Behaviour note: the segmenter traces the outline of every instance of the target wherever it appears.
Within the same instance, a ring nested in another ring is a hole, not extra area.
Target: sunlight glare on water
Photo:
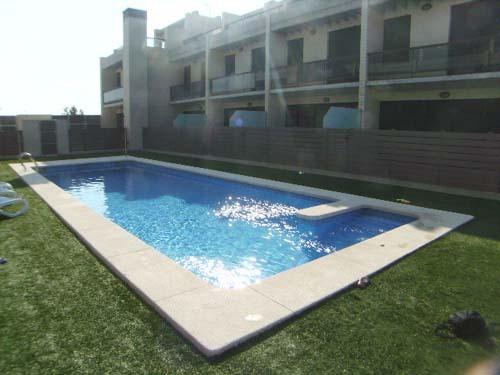
[[[43,172],[49,179],[78,198],[86,204],[149,244],[201,278],[219,287],[226,288],[241,288],[364,240],[413,220],[408,217],[367,209],[358,210],[319,221],[302,220],[295,216],[297,210],[325,203],[322,199],[299,195],[136,162],[120,162],[46,168]]]

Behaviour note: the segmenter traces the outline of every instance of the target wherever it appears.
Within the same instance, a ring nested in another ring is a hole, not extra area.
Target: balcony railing
[[[391,50],[369,54],[369,79],[406,78],[432,76],[464,74],[472,73],[496,71],[500,70],[500,34],[492,36],[441,44],[403,49]]]
[[[265,14],[261,12],[242,17],[230,23],[228,23],[222,31],[213,34],[211,38],[211,48],[217,48],[229,44],[254,37],[258,35],[265,34],[266,22]]]
[[[311,85],[330,84],[346,82],[355,82],[359,80],[359,57],[354,56],[352,57],[338,58],[307,63],[294,66],[285,66],[274,69],[271,76],[272,84],[272,88],[291,87],[297,87]]]
[[[217,78],[211,80],[211,93],[216,95],[239,92],[252,91],[264,90],[264,72],[250,72],[246,73],[239,74]]]
[[[205,96],[205,81],[197,81],[190,84],[183,84],[170,87],[170,95],[171,101],[176,101],[189,99],[200,98]]]
[[[300,24],[311,22],[320,18],[333,17],[337,17],[340,19],[354,19],[358,17],[360,13],[361,4],[361,0],[299,0],[290,3],[280,9],[271,16],[271,27],[273,31],[284,29]]]
[[[147,42],[147,47],[155,48],[159,48],[164,49],[166,45],[164,39],[155,37],[147,37],[146,44]]]
[[[102,59],[101,65],[101,69],[105,69],[109,67],[117,64],[122,62],[123,56],[123,48],[121,47],[119,48],[114,50],[112,54]]]
[[[103,96],[103,100],[105,104],[111,103],[118,102],[123,100],[124,92],[124,91],[123,87],[120,87],[104,92]]]

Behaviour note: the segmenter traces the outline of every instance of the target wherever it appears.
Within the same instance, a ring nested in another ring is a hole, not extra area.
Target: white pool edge
[[[232,290],[217,288],[202,280],[124,229],[94,211],[34,170],[32,163],[10,164],[11,168],[49,205],[56,214],[109,268],[167,320],[204,354],[209,357],[218,355],[306,310],[316,304],[349,287],[361,277],[374,274],[472,219],[472,216],[385,201],[342,193],[247,176],[129,156],[106,157],[63,160],[37,163],[40,167],[82,164],[102,162],[136,161],[300,194],[329,199],[336,202],[299,211],[298,215],[306,219],[315,220],[362,207],[369,207],[416,217],[415,221],[339,251],[278,274],[243,289]]]

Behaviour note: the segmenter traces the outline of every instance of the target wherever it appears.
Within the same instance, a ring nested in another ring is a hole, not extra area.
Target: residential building
[[[147,39],[147,13],[132,8],[124,11],[124,46],[101,60],[102,125],[106,127],[126,127],[130,148],[142,148],[142,127],[171,126],[180,114],[199,114],[200,125],[211,127],[227,126],[232,114],[237,110],[265,112],[263,127],[322,127],[325,115],[331,107],[359,108],[361,128],[436,131],[489,132],[500,130],[500,1],[493,0],[284,0],[267,2],[262,9],[241,16],[225,13],[218,17],[205,17],[194,11],[181,20],[155,32],[153,38]]]

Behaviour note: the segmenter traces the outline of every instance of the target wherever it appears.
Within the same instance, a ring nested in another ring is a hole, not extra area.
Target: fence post
[[[83,129],[82,130],[82,141],[83,151],[87,151],[87,133],[85,128]]]

